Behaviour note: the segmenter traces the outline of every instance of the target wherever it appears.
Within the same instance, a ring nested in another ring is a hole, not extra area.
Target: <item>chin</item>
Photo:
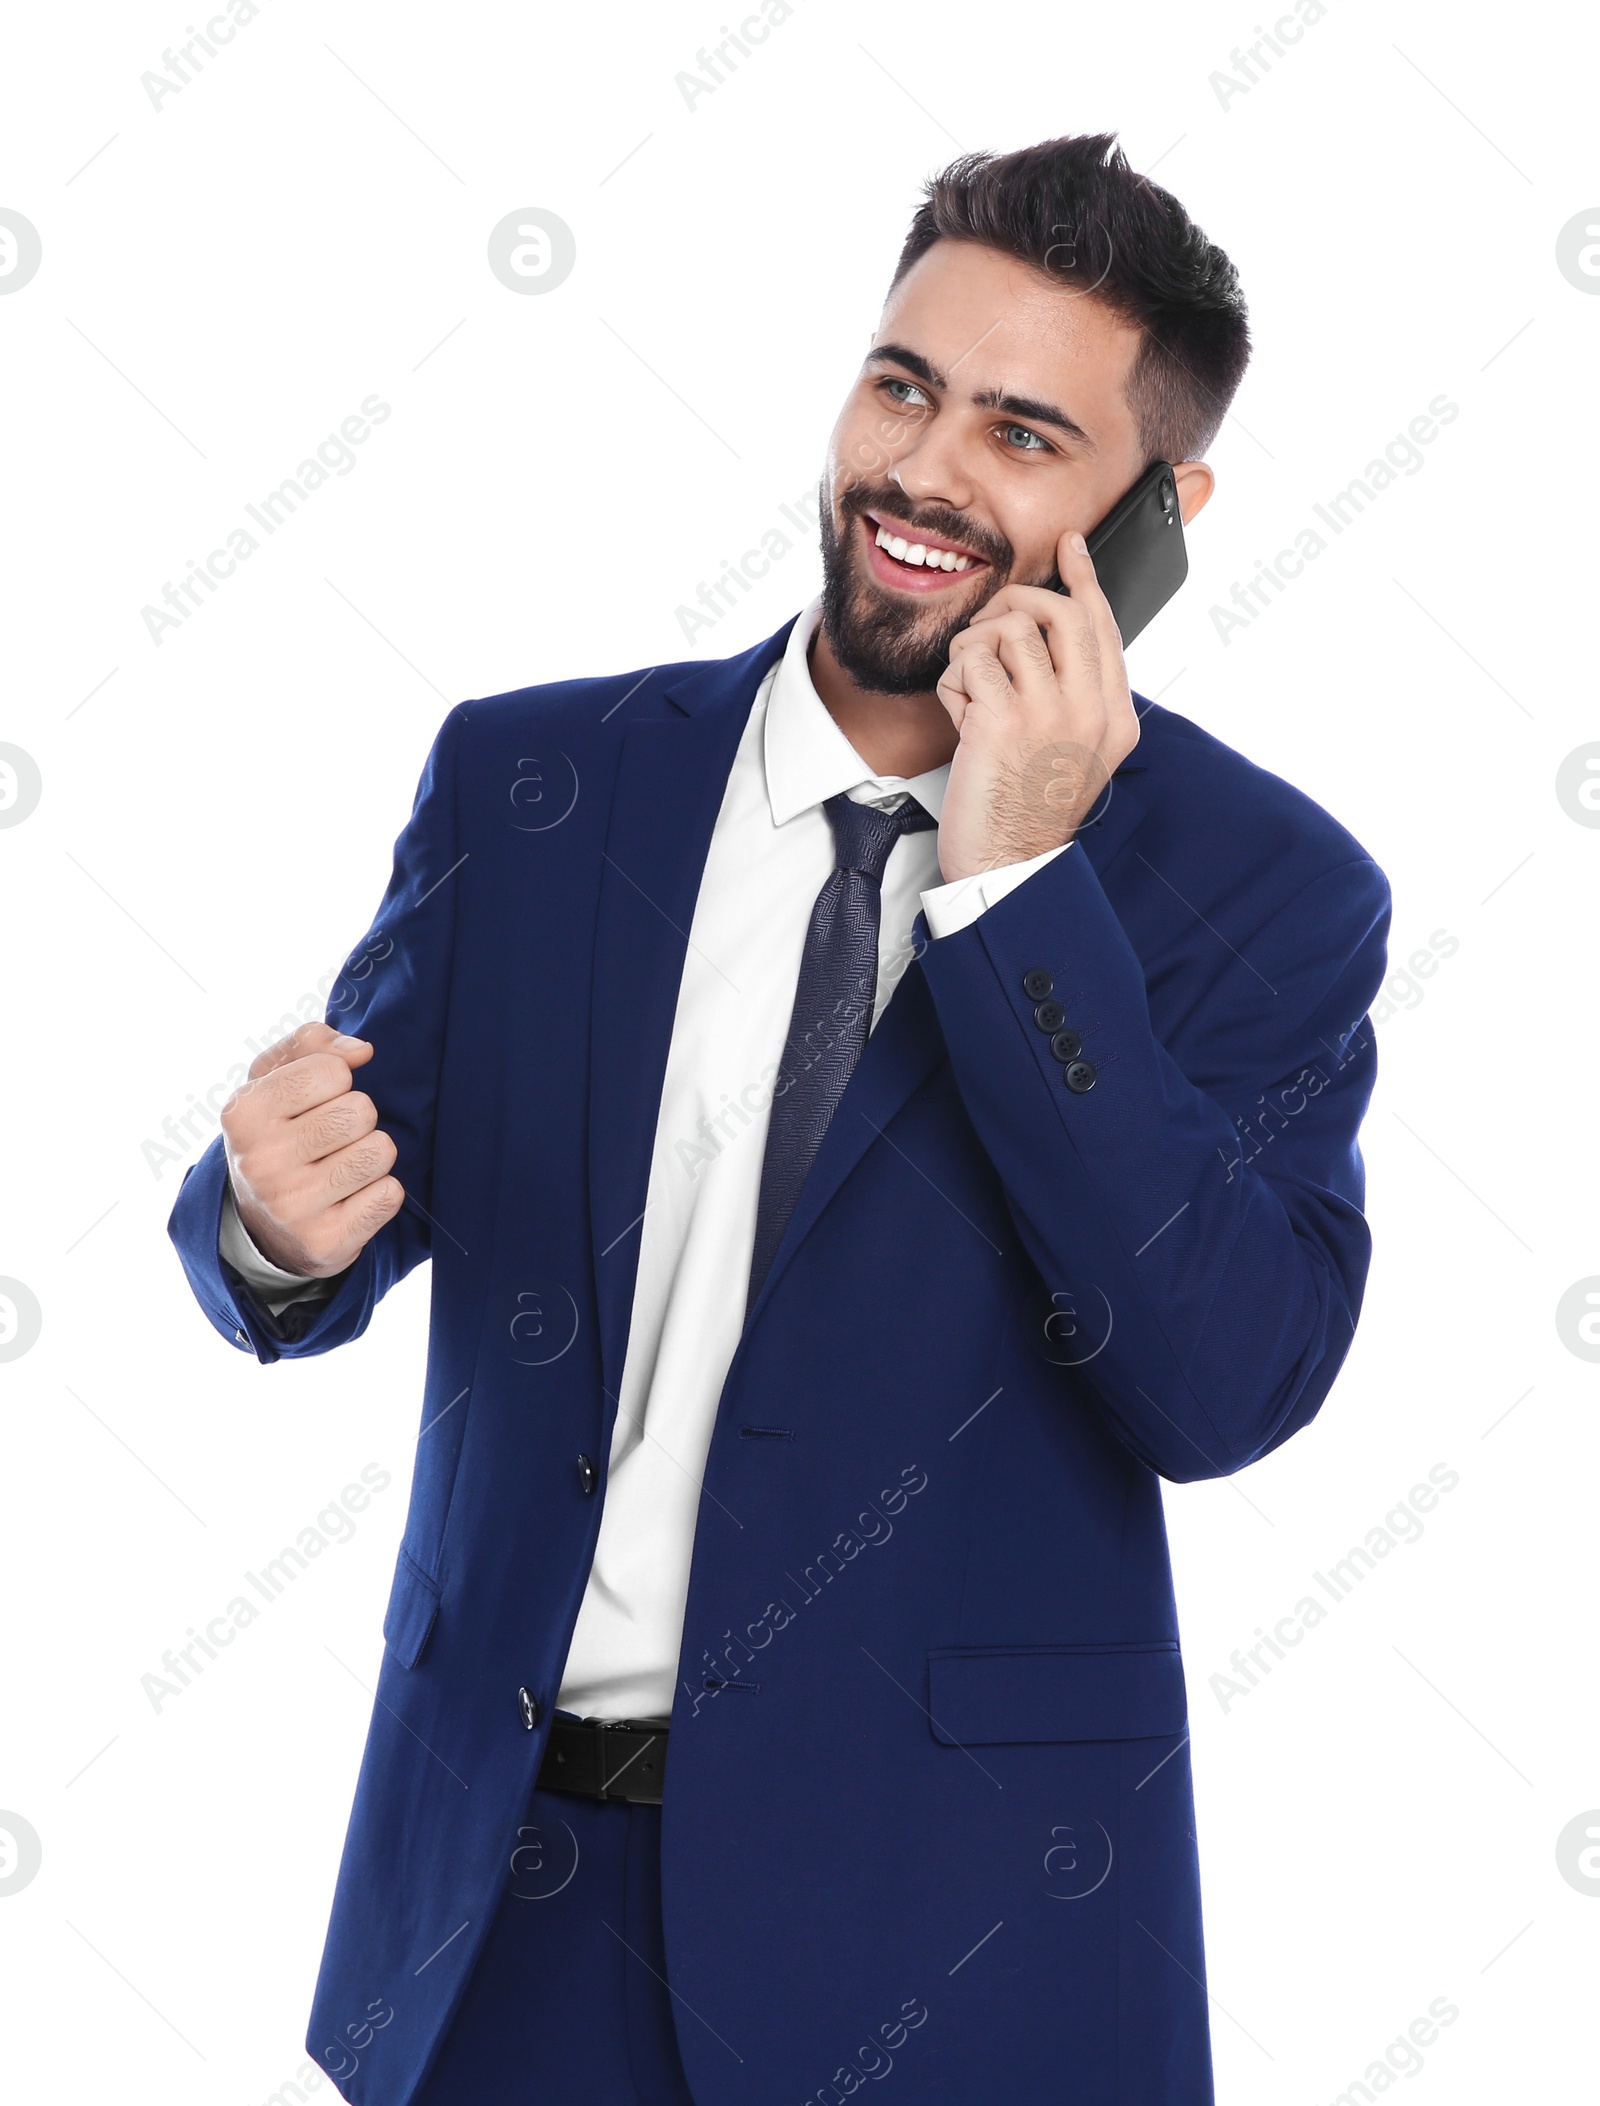
[[[821,622],[833,653],[841,668],[865,691],[899,696],[932,692],[949,664],[950,643],[998,587],[998,582],[955,606],[944,596],[923,606],[891,591],[853,565],[825,564]]]

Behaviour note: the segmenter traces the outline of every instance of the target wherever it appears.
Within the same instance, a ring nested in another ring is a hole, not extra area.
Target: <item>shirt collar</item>
[[[768,701],[763,735],[766,781],[773,822],[779,826],[839,793],[866,790],[868,802],[911,794],[936,822],[940,816],[949,773],[949,763],[911,778],[875,775],[844,735],[816,691],[809,669],[808,650],[822,613],[820,595],[796,618],[783,657],[776,666]]]

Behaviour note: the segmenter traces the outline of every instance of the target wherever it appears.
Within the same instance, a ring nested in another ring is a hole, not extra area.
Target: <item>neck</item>
[[[874,774],[912,778],[951,761],[958,737],[949,716],[933,689],[911,694],[889,694],[865,689],[839,663],[820,622],[809,647],[808,664],[814,687],[835,723]]]

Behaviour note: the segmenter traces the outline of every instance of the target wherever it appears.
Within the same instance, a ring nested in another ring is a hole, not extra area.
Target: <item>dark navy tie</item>
[[[817,896],[807,932],[790,1026],[775,1084],[762,1171],[747,1307],[756,1300],[823,1137],[866,1042],[871,1027],[877,982],[882,878],[894,843],[902,834],[934,828],[936,821],[909,795],[891,812],[838,795],[823,803],[834,835],[836,867]]]

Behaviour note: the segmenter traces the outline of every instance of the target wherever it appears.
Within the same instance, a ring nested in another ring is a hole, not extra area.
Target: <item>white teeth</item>
[[[876,545],[886,550],[892,557],[909,565],[955,571],[963,571],[971,567],[971,558],[953,551],[932,549],[921,543],[910,543],[879,525],[876,535]]]

